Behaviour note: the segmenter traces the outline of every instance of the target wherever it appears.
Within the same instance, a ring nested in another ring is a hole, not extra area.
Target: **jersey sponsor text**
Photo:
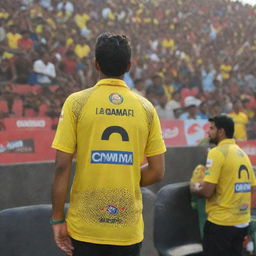
[[[235,185],[235,193],[244,193],[251,192],[251,186],[250,182],[240,182],[242,183],[237,183],[233,184]]]
[[[96,114],[99,115],[107,115],[124,116],[130,116],[134,117],[134,110],[132,109],[126,109],[110,108],[96,108]]]
[[[91,163],[96,164],[110,164],[129,165],[133,165],[133,154],[132,152],[120,151],[92,151],[91,154]]]

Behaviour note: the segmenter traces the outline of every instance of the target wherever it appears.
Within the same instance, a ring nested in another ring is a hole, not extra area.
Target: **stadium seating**
[[[157,194],[155,209],[154,224],[154,242],[157,249],[161,256],[174,256],[197,255],[201,255],[202,249],[198,221],[198,217],[196,211],[191,208],[191,203],[189,187],[187,181],[182,183],[170,184],[163,187]]]
[[[48,109],[48,105],[46,104],[42,104],[41,106],[40,104],[39,111],[39,116],[46,116],[46,113]]]
[[[0,100],[0,111],[3,112],[8,112],[7,101],[3,100]]]
[[[26,94],[32,91],[32,86],[28,85],[21,85],[15,84],[13,87],[13,92],[21,95]]]
[[[13,105],[12,110],[15,114],[16,117],[20,117],[22,116],[23,106],[23,101],[18,99],[14,101]]]

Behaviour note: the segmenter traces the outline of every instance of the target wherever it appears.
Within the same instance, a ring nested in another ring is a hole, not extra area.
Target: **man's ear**
[[[219,134],[222,138],[223,137],[225,136],[225,130],[223,128],[220,128],[219,130],[218,128]]]
[[[129,72],[131,68],[131,63],[130,61],[127,67],[126,72]]]
[[[95,58],[95,60],[94,65],[97,71],[100,71],[100,68],[99,64]]]

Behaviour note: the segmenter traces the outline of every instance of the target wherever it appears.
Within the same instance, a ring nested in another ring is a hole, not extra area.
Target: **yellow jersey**
[[[18,43],[19,39],[23,38],[22,37],[20,34],[16,33],[14,34],[9,32],[6,36],[8,41],[8,47],[12,49],[17,49],[18,47]]]
[[[242,224],[250,222],[251,187],[256,185],[255,175],[248,157],[245,152],[240,149],[233,139],[225,139],[218,144],[218,146],[210,150],[208,154],[204,181],[216,184],[216,190],[214,194],[211,198],[206,200],[206,211],[208,215],[208,220],[213,223],[220,225],[230,226]]]
[[[233,112],[229,114],[230,118],[231,116],[235,124],[234,138],[238,140],[246,140],[247,138],[247,134],[246,125],[247,125],[249,121],[247,115],[245,113],[241,112],[237,113]]]
[[[71,192],[70,205],[66,219],[70,236],[76,240],[99,244],[129,245],[141,242],[143,238],[142,199],[140,188],[140,168],[145,156],[152,156],[164,153],[166,149],[162,138],[160,124],[157,114],[152,104],[143,97],[132,92],[122,79],[102,79],[93,87],[70,95],[65,101],[52,147],[67,153],[76,153],[76,169]]]
[[[76,45],[74,50],[76,55],[81,59],[81,58],[88,57],[90,52],[90,47],[88,45],[84,44],[85,45],[78,44]]]
[[[227,64],[221,64],[220,68],[222,79],[225,80],[230,78],[230,73],[232,70],[232,66]]]

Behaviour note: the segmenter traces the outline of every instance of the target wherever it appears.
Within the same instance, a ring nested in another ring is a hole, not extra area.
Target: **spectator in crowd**
[[[247,134],[246,127],[249,121],[248,122],[248,117],[242,110],[242,105],[240,100],[236,100],[233,104],[233,109],[234,111],[229,114],[233,119],[235,124],[235,129],[234,138],[237,140],[246,140],[247,138]]]
[[[21,36],[23,37],[19,39],[18,44],[19,50],[23,52],[29,54],[31,50],[32,51],[34,47],[33,42],[30,38],[30,31],[28,30],[23,30],[25,31],[21,31]]]
[[[13,104],[16,97],[15,93],[13,91],[13,87],[11,83],[5,83],[4,85],[3,83],[1,90],[1,94],[3,97],[3,99],[5,99],[7,103],[7,108],[8,112],[5,114],[8,116],[13,116],[14,113],[13,112],[12,107],[13,109]]]
[[[132,88],[133,91],[140,95],[145,97],[145,83],[143,79],[136,79],[134,82],[134,88]]]
[[[185,98],[184,103],[185,111],[184,113],[180,115],[179,119],[185,120],[188,119],[197,120],[202,119],[200,115],[198,113],[198,106],[200,105],[201,101],[192,96],[189,96]]]
[[[17,25],[11,25],[9,28],[9,30],[6,36],[7,42],[6,51],[3,56],[10,59],[11,58],[15,55],[11,54],[14,53],[17,51],[18,47],[18,43],[19,41],[22,37],[20,33],[18,33],[18,29]]]
[[[76,55],[79,59],[82,59],[88,57],[90,53],[90,48],[88,44],[86,43],[86,39],[82,37],[79,37],[77,41],[77,45],[76,43],[74,50]]]
[[[0,63],[0,76],[1,78],[0,83],[10,81],[15,81],[16,79],[16,72],[13,61],[10,59],[4,58]]]
[[[62,71],[64,76],[67,75],[73,75],[75,74],[77,69],[77,65],[75,53],[71,50],[68,50],[65,55],[65,58],[61,61],[60,66],[61,71]]]
[[[208,109],[209,107],[207,102],[201,102],[199,106],[199,112],[198,114],[202,120],[203,119],[208,120],[209,118],[209,113]]]
[[[97,79],[97,73],[90,68],[93,62],[91,51],[95,35],[105,31],[117,31],[129,35],[134,53],[132,57],[133,68],[125,77],[125,81],[133,88],[135,79],[143,79],[145,83],[146,96],[155,104],[159,103],[158,94],[162,95],[163,89],[169,101],[174,91],[180,91],[181,97],[180,103],[183,104],[186,97],[192,96],[208,103],[209,107],[206,114],[210,116],[220,113],[233,111],[231,102],[237,98],[243,100],[245,90],[247,95],[253,95],[256,88],[256,44],[255,35],[256,25],[254,21],[256,13],[255,7],[235,1],[227,0],[201,1],[199,5],[197,0],[182,1],[178,0],[163,0],[159,1],[149,0],[140,2],[120,0],[116,1],[50,0],[21,0],[19,1],[6,1],[0,11],[0,62],[6,58],[11,59],[11,65],[15,71],[13,76],[16,83],[28,83],[33,84],[33,76],[29,75],[33,70],[33,63],[40,58],[40,52],[47,51],[51,54],[51,61],[55,66],[58,72],[66,57],[65,53],[70,50],[75,52],[78,66],[74,73],[70,74],[68,79],[73,86],[73,91],[77,88],[87,88],[93,85]],[[33,43],[32,49],[24,53],[19,48],[19,42],[23,30],[31,31],[26,41],[31,39]],[[60,72],[56,81],[61,86],[67,79],[65,72]],[[154,84],[158,82],[162,85],[150,92]],[[254,119],[254,111],[250,111],[253,115],[248,116],[250,120]],[[7,79],[5,75],[0,77],[0,82]],[[6,72],[10,75],[10,67]],[[160,75],[160,78],[153,75]]]
[[[4,25],[4,19],[0,18],[0,43],[4,41],[6,37],[6,31]],[[0,49],[1,51],[1,46]]]
[[[172,110],[169,106],[167,96],[164,94],[163,94],[158,97],[158,103],[155,107],[156,110],[158,114],[159,119],[164,120],[168,120],[175,119],[174,114]]]
[[[154,95],[154,100],[153,98],[155,105],[156,105],[160,103],[160,100],[159,100],[165,93],[163,81],[163,76],[160,74],[155,74],[152,78],[152,85],[151,85],[146,89],[147,91],[147,93],[152,93],[150,94]]]
[[[65,13],[65,15],[70,16],[72,15],[74,11],[74,7],[73,3],[67,0],[64,0],[60,1],[57,5],[57,11],[64,11]]]
[[[56,76],[56,72],[54,64],[50,62],[50,56],[48,52],[42,52],[40,56],[41,56],[41,58],[35,61],[33,65],[33,70],[36,75],[36,84],[43,85],[50,85],[54,83],[54,80]]]
[[[38,93],[31,92],[24,96],[23,97],[23,105],[22,116],[26,116],[27,113],[25,113],[29,110],[31,111],[29,115],[31,117],[33,117],[38,116],[39,112],[39,110],[41,103],[40,97],[36,94]]]

